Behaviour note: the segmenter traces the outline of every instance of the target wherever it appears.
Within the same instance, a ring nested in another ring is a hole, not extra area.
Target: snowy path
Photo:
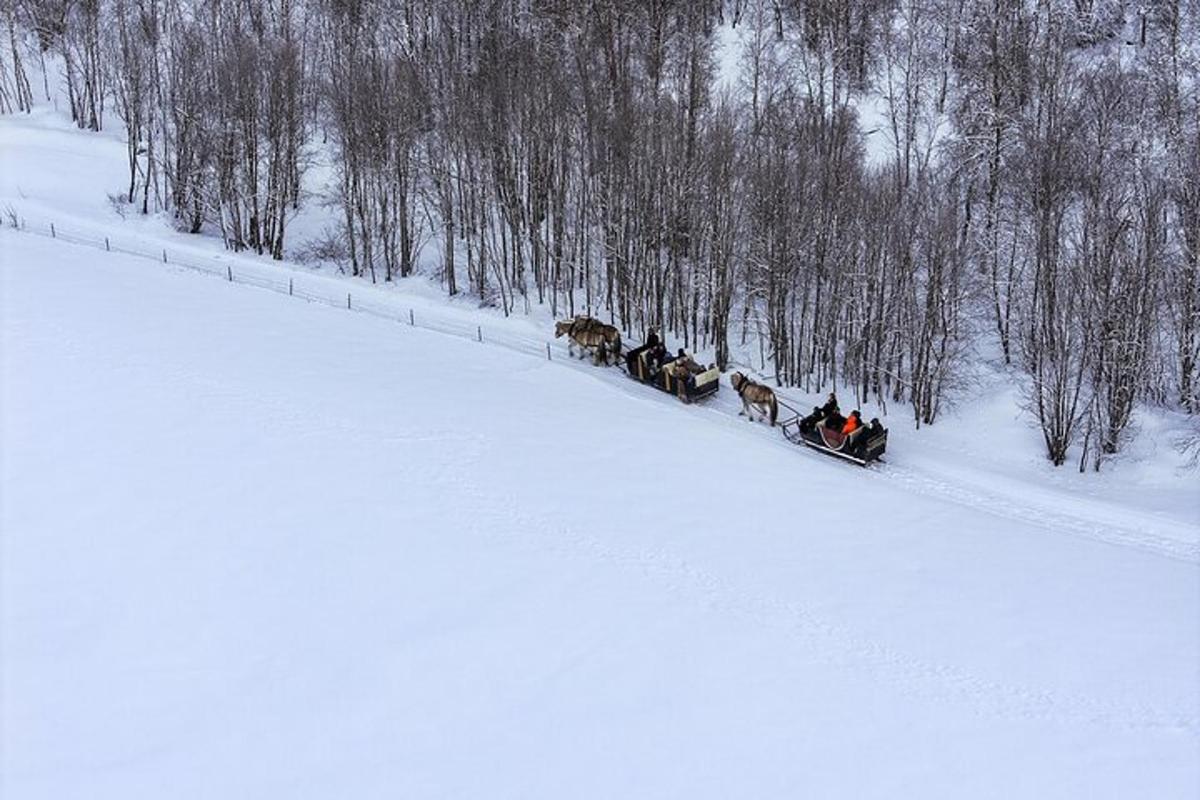
[[[1027,498],[1021,485],[970,474],[950,484],[925,450],[900,450],[885,470],[859,470],[790,446],[774,431],[737,419],[730,392],[711,407],[686,407],[608,371],[535,358],[103,253],[7,232],[3,234],[3,793],[6,798],[349,796],[489,797],[634,796],[1192,797],[1200,789],[1196,529],[1180,519],[1113,504],[1111,510],[1053,488]],[[516,320],[506,335],[537,342],[538,333]]]

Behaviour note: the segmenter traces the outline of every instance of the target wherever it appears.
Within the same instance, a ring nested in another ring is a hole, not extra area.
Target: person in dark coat
[[[646,358],[651,374],[657,374],[666,359],[666,349],[654,328],[649,328],[645,343],[648,347]]]
[[[836,396],[836,394],[831,392],[821,410],[824,417],[829,417],[833,415],[840,415],[839,405]]]

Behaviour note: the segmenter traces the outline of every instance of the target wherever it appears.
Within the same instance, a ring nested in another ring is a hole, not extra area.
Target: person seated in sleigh
[[[677,353],[676,358],[671,361],[667,366],[667,370],[672,377],[681,380],[686,380],[706,371],[706,368],[701,365],[686,353],[685,349],[680,348]]]

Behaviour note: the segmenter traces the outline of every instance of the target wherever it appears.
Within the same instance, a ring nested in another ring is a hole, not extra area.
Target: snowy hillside
[[[714,408],[687,408],[607,371],[530,356],[300,301],[141,260],[5,230],[0,236],[3,283],[3,791],[5,798],[252,797],[1193,797],[1199,787],[1197,527],[1183,482],[1153,498],[1087,498],[1074,486],[1032,485],[978,463],[954,441],[909,436],[890,465],[871,471],[823,460],[733,416],[728,388]]]
[[[448,330],[474,332],[478,325],[522,350],[541,352],[553,329],[549,306],[530,305],[530,313],[503,318],[497,310],[480,309],[477,298],[461,297],[451,303],[435,282],[418,277],[373,287],[327,268],[228,253],[215,235],[191,236],[174,232],[168,213],[144,217],[127,205],[108,201],[124,180],[124,146],[120,131],[79,132],[63,114],[44,107],[31,114],[0,117],[0,218],[15,217],[30,230],[48,235],[52,227],[64,238],[80,237],[147,254],[156,260],[165,250],[173,262],[186,260],[223,274],[228,264],[253,282],[286,282],[292,276],[316,296],[344,298],[349,291],[406,318],[413,309],[426,324]],[[1090,518],[1086,530],[1106,529],[1106,522],[1129,506],[1159,517],[1193,523],[1200,515],[1200,498],[1195,488],[1197,478],[1175,446],[1175,438],[1188,427],[1186,417],[1156,409],[1138,409],[1133,426],[1141,432],[1102,473],[1080,476],[1075,469],[1056,469],[1046,462],[1039,432],[1009,374],[983,366],[974,377],[980,384],[956,402],[935,426],[913,432],[911,406],[863,406],[868,416],[878,415],[890,424],[893,441],[889,462],[921,469],[927,482],[952,483],[965,502],[1003,504],[1007,495],[1021,495],[1025,513],[1039,519],[1066,503]],[[310,201],[290,224],[298,252],[329,223],[329,210]],[[782,395],[802,409],[824,398],[788,388]],[[743,351],[737,369],[758,368],[758,347]],[[999,480],[1006,485],[999,498],[986,499]],[[738,407],[726,396],[725,410]],[[1083,505],[1072,502],[1080,494],[1087,498]],[[712,352],[700,352],[704,360],[712,360]]]

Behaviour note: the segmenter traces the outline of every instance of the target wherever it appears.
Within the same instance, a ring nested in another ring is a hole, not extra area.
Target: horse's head
[[[559,321],[555,323],[555,338],[560,338],[568,332],[571,326],[571,322],[565,322]]]
[[[730,376],[731,384],[736,391],[740,392],[741,388],[745,381],[745,377],[739,372],[735,372]]]

